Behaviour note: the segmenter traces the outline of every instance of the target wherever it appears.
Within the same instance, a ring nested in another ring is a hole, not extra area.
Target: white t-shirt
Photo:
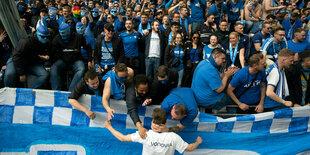
[[[188,143],[187,143],[178,135],[172,132],[168,132],[158,133],[151,130],[150,129],[147,133],[147,137],[146,139],[142,139],[139,135],[138,130],[135,134],[131,134],[131,140],[134,142],[142,143],[143,145],[143,155],[173,155],[176,149],[179,153],[183,153],[188,146]]]
[[[153,57],[160,58],[160,39],[158,33],[156,33],[152,32],[150,40],[149,55],[148,57]]]

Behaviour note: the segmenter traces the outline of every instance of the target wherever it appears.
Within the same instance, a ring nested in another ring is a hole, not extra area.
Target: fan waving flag
[[[104,128],[104,123],[107,119],[108,115],[102,105],[101,97],[87,95],[83,95],[79,100],[81,104],[88,108],[96,114],[96,118],[92,121],[82,112],[72,108],[68,101],[68,97],[70,93],[57,91],[13,88],[4,88],[0,90],[0,154],[45,154],[52,155],[65,154],[69,155],[74,154],[80,155],[85,154],[93,155],[102,154],[142,154],[142,145],[137,143],[123,143],[117,140],[108,130]],[[246,155],[269,154],[310,154],[310,146],[308,143],[310,139],[310,124],[309,120],[310,114],[310,106],[290,108],[258,114],[236,117],[225,119],[207,114],[203,113],[199,113],[193,123],[187,127],[179,134],[186,142],[191,143],[195,141],[194,137],[201,136],[204,142],[193,152],[184,152],[184,154],[242,154]],[[110,107],[116,111],[111,122],[114,127],[124,134],[130,134],[136,132],[137,130],[128,113],[125,101],[110,100]],[[144,107],[140,106],[138,110],[141,121],[145,128],[150,129],[152,119],[151,115],[154,109],[160,106],[150,106]],[[173,126],[178,122],[170,119],[167,122],[167,126]]]

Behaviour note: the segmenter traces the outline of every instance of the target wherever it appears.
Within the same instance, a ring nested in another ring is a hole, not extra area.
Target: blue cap
[[[76,27],[80,27],[85,26],[80,22],[79,21],[76,25]]]
[[[91,11],[99,12],[99,9],[97,8],[95,8]]]
[[[61,31],[65,30],[69,28],[70,30],[70,26],[66,23],[64,23],[59,26],[59,31]]]
[[[37,33],[38,31],[41,35],[48,36],[50,35],[50,33],[47,27],[45,26],[41,26],[43,25],[39,26],[37,29]]]

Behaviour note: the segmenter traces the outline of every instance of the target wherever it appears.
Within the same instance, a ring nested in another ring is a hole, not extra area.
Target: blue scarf
[[[111,70],[105,74],[102,78],[104,80],[106,80],[109,76],[111,80],[111,97],[112,95],[114,99],[119,100],[123,98],[124,96],[125,84],[122,82],[120,82],[119,77],[117,75],[114,71]]]
[[[221,66],[218,66],[214,59],[212,55],[210,55],[210,57],[208,59],[212,66],[213,66],[217,69],[221,68],[219,67]]]
[[[180,25],[184,25],[185,28],[187,33],[188,33],[188,19],[186,17],[184,20],[184,24],[182,18],[180,16]]]
[[[142,27],[142,23],[141,21],[138,28],[138,32],[139,32],[143,35],[144,35],[142,29],[143,31]],[[151,28],[151,26],[149,22],[147,24],[147,30],[150,30]]]
[[[92,88],[88,85],[87,85],[89,89],[93,91],[95,95],[95,96],[99,96],[99,89],[96,89]],[[98,86],[98,88],[99,88],[99,87]]]

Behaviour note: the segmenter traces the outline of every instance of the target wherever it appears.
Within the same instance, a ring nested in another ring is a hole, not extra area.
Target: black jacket
[[[135,125],[136,125],[137,122],[141,122],[139,118],[138,111],[138,104],[144,104],[142,103],[146,100],[144,99],[150,98],[148,93],[144,96],[143,97],[138,95],[136,95],[136,93],[135,89],[134,84],[131,84],[129,88],[126,91],[126,103],[128,111],[129,114]]]
[[[165,65],[169,68],[173,67],[171,65],[174,59],[174,50],[175,46],[172,45],[168,45],[165,50],[164,61],[164,65]],[[183,56],[183,64],[185,64],[186,60],[185,61],[185,56]],[[184,52],[184,48],[183,44],[181,48],[183,49],[183,53]]]
[[[15,68],[18,75],[25,75],[26,73],[26,68],[33,65],[39,64],[43,64],[44,60],[40,59],[38,55],[50,55],[49,51],[51,47],[49,43],[45,44],[43,44],[38,40],[36,36],[32,35],[27,37],[20,40],[19,40],[18,44],[12,53],[12,57]]]
[[[229,41],[229,33],[231,32],[227,31],[223,31],[219,30],[215,33],[218,35],[218,43],[223,46],[227,44]]]
[[[173,69],[169,69],[168,76],[168,81],[166,84],[162,84],[158,79],[159,78],[155,77],[152,83],[150,91],[150,96],[152,100],[152,104],[156,104],[158,105],[163,101],[165,97],[169,95],[169,94],[172,89],[177,87],[178,81],[178,73],[177,71]]]
[[[73,90],[68,98],[70,99],[74,99],[78,100],[79,98],[82,94],[86,94],[95,95],[94,92],[95,91],[90,90],[84,79],[81,79],[77,85],[75,86],[74,90]],[[104,83],[100,77],[99,80],[99,84],[98,88],[99,92],[99,96],[102,96],[103,95]]]
[[[52,57],[54,61],[57,61],[58,59],[62,59],[65,63],[70,64],[78,60],[83,60],[82,54],[81,53],[81,49],[82,47],[87,51],[88,61],[91,61],[92,59],[91,48],[87,43],[84,37],[81,35],[74,32],[71,32],[71,36],[68,42],[64,42],[59,34],[55,36],[55,37],[53,40],[53,45],[52,49],[53,53],[53,57]]]
[[[302,72],[302,68],[300,64],[298,63],[294,63],[290,68],[285,70],[285,72],[288,84],[290,96],[289,94],[289,100],[290,100],[294,103],[301,104],[302,102],[302,95],[303,97],[301,78]],[[305,99],[305,104],[310,103],[310,80],[308,80],[307,83],[307,87]]]
[[[210,43],[210,37],[214,32],[215,34],[215,30],[211,27],[207,26],[205,23],[201,23],[201,24],[197,26],[196,31],[198,31],[200,34],[201,42],[205,45],[211,44]]]
[[[124,63],[125,61],[125,56],[123,44],[122,40],[117,37],[114,35],[112,39],[113,56],[115,61],[115,64],[120,63]],[[104,37],[103,35],[99,35],[96,40],[94,52],[94,63],[96,64],[100,64],[101,59],[102,55],[101,49],[102,45],[102,41]]]
[[[161,33],[157,34],[159,35],[160,45],[160,52],[161,64],[163,64],[163,61],[164,53],[166,45],[166,41],[165,36]],[[145,46],[145,57],[147,58],[149,56],[149,52],[151,40],[151,36],[152,32],[151,31],[148,35],[142,38],[144,42]]]
[[[185,45],[184,54],[185,60],[189,60],[190,58],[190,52],[193,47],[192,43],[186,43]],[[195,56],[198,52],[199,58],[199,62],[203,60],[203,50],[204,46],[200,43],[198,43],[197,48],[197,52],[196,50]],[[186,70],[186,65],[184,67]]]

